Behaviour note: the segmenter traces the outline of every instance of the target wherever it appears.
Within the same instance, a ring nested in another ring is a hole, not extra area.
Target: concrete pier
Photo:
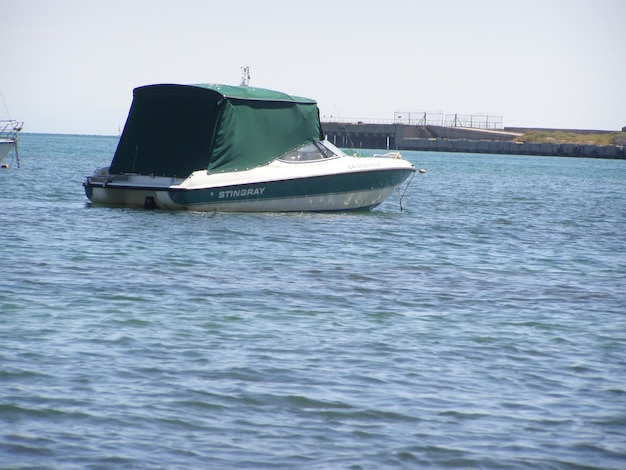
[[[514,142],[512,141],[522,133],[504,131],[454,127],[409,125],[400,123],[330,122],[322,122],[322,126],[327,139],[340,148],[357,148],[452,152],[506,154],[599,158],[616,159],[626,159],[624,146],[606,146],[550,143]]]
[[[402,150],[409,150],[476,153],[507,154],[546,156],[558,156],[615,159],[626,159],[624,147],[569,144],[495,141],[482,140],[422,139],[415,139],[411,141],[405,141]]]

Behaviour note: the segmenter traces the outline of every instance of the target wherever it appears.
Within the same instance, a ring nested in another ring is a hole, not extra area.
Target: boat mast
[[[250,77],[250,70],[249,66],[240,67],[242,68],[242,77],[241,81],[240,86],[246,87],[249,85]]]

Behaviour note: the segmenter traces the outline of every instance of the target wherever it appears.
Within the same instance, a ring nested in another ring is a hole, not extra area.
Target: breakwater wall
[[[346,148],[362,148],[388,150],[406,150],[475,153],[508,154],[618,159],[626,159],[625,147],[621,146],[607,146],[554,143],[517,142],[513,140],[522,134],[515,132],[465,128],[382,123],[384,124],[356,122],[358,123],[324,122],[322,124],[327,139],[339,147]]]
[[[402,150],[478,153],[527,155],[542,156],[552,156],[619,159],[626,159],[624,147],[570,144],[542,143],[480,140],[448,139],[413,139],[403,141]]]

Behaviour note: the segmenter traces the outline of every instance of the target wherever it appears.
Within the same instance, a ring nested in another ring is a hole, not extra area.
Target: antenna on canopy
[[[242,77],[240,86],[246,87],[249,85],[250,77],[250,70],[249,66],[240,67],[242,68]]]

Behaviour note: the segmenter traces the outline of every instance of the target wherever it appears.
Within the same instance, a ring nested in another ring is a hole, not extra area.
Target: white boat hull
[[[156,208],[174,210],[212,211],[219,212],[279,212],[332,211],[370,209],[380,204],[392,194],[396,187],[389,187],[349,193],[332,193],[323,195],[286,197],[262,200],[238,200],[219,202],[211,202],[183,205],[173,201],[168,191],[150,190],[120,189],[113,187],[94,187],[90,199],[95,205],[131,207]]]
[[[264,167],[235,173],[209,174],[204,170],[194,172],[186,179],[180,179],[139,175],[109,175],[107,169],[100,170],[85,183],[86,194],[93,204],[112,206],[143,207],[177,210],[245,212],[336,211],[367,209],[377,206],[392,194],[415,170],[414,166],[405,160],[388,158],[363,158],[344,156],[327,161],[295,164],[276,161]]]
[[[12,140],[0,140],[0,161],[2,161],[9,153],[9,152],[15,148],[15,142]]]
[[[18,134],[22,129],[24,122],[12,120],[0,120],[0,162],[13,150],[15,150],[15,157],[19,167],[19,161],[17,151],[17,144]]]

